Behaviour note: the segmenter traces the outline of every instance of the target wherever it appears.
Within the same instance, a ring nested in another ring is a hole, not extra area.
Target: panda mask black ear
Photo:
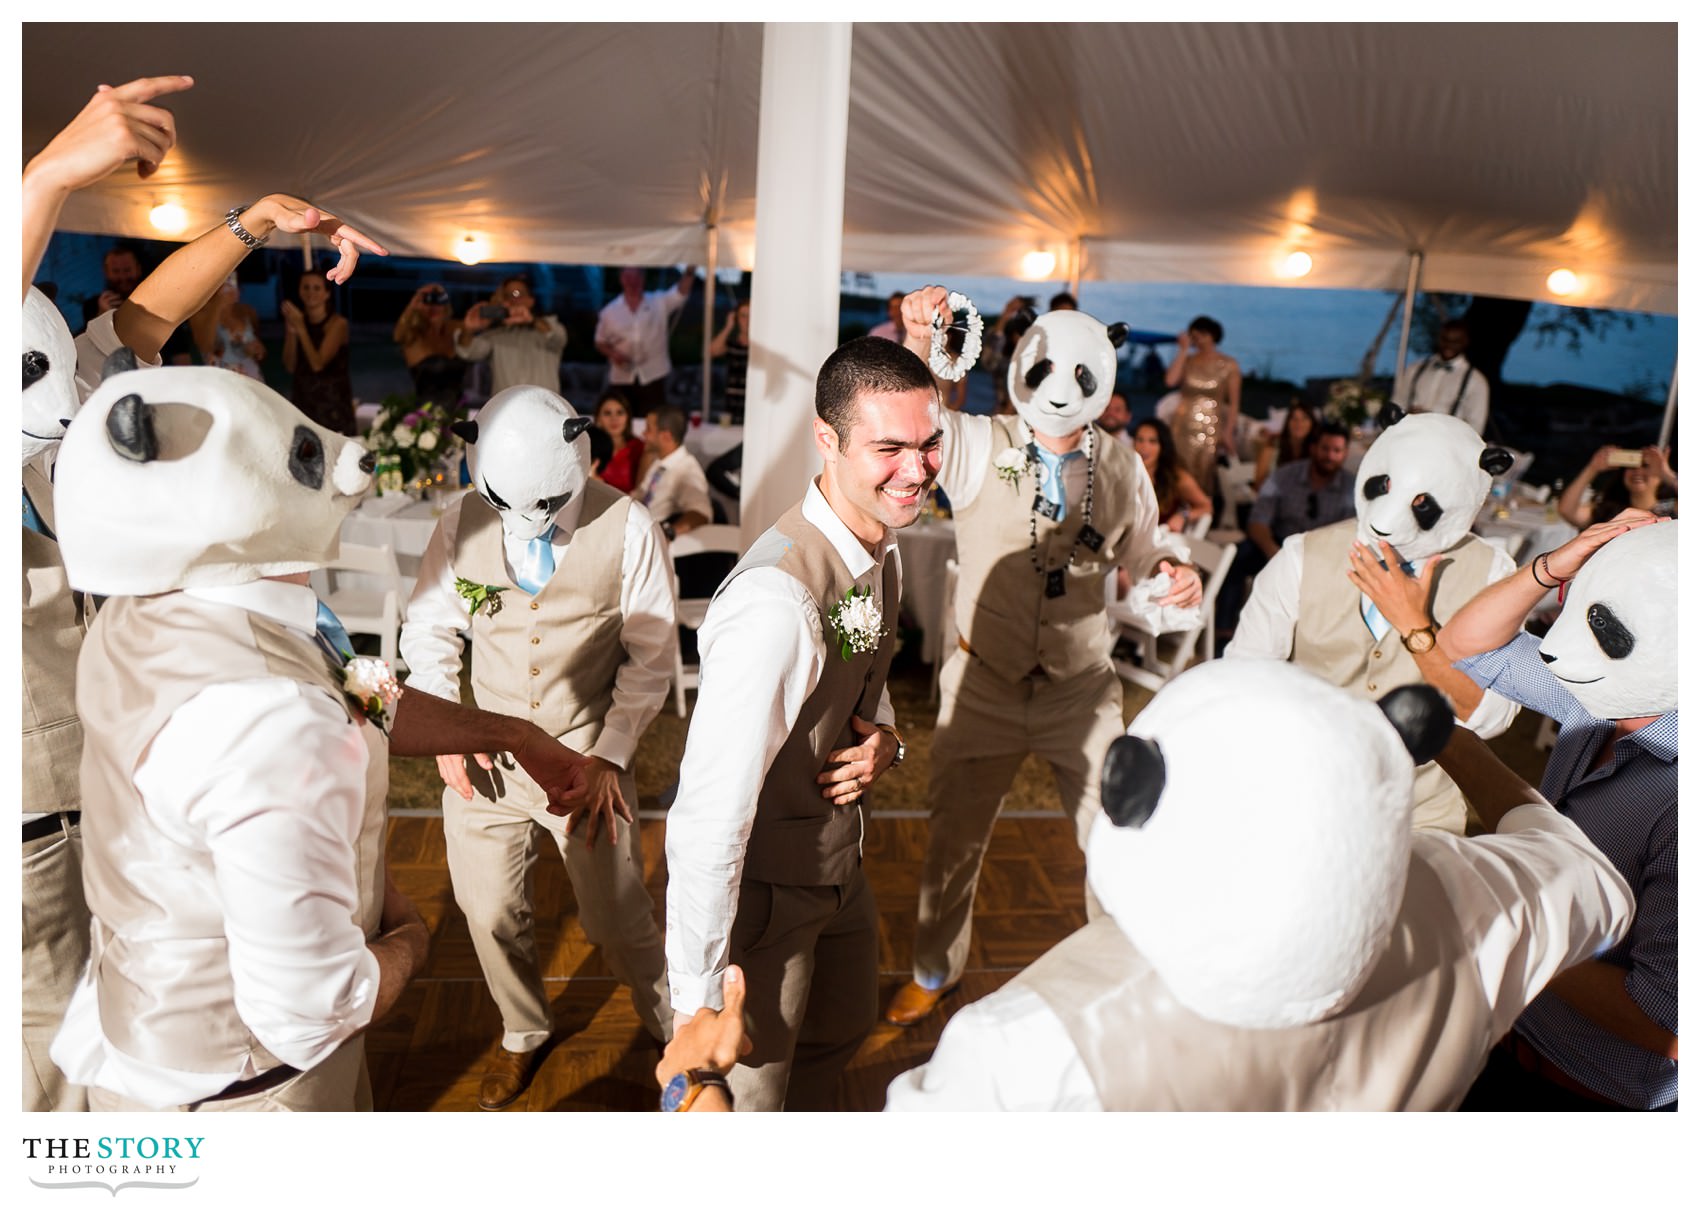
[[[478,423],[474,420],[460,420],[451,424],[450,431],[469,445],[476,444],[478,433]]]
[[[1377,415],[1376,419],[1384,430],[1396,424],[1407,415],[1401,407],[1389,401]]]
[[[138,360],[133,350],[126,346],[121,346],[107,356],[103,364],[101,376],[103,380],[119,374],[137,370],[139,366]]]
[[[1163,791],[1166,779],[1166,762],[1157,741],[1127,734],[1115,739],[1106,754],[1101,776],[1101,803],[1110,820],[1118,827],[1140,828],[1151,818]]]
[[[577,416],[562,421],[563,440],[570,445],[579,436],[588,430],[592,424],[592,418]]]
[[[113,449],[124,458],[140,463],[152,462],[158,455],[158,445],[153,422],[153,406],[147,404],[137,395],[132,393],[122,397],[114,403],[106,418],[106,429]]]
[[[1478,462],[1480,468],[1492,476],[1498,476],[1510,470],[1516,459],[1510,451],[1500,447],[1487,447],[1480,456]]]
[[[1126,323],[1118,322],[1107,326],[1107,334],[1112,347],[1119,349],[1124,343],[1129,335],[1130,329]]]
[[[1415,764],[1421,765],[1434,759],[1447,743],[1454,727],[1453,712],[1448,702],[1440,692],[1427,685],[1413,685],[1397,688],[1380,698],[1378,706],[1397,732]]]

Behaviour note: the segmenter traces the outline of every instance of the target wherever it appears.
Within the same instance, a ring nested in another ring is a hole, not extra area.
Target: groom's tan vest
[[[823,798],[817,780],[831,751],[861,744],[849,725],[853,714],[871,723],[877,711],[895,647],[899,589],[895,559],[890,555],[859,581],[854,579],[829,539],[803,516],[801,505],[792,508],[759,538],[718,589],[716,600],[737,577],[755,568],[774,567],[796,579],[811,594],[820,618],[827,655],[820,681],[805,703],[763,781],[745,855],[744,878],[784,885],[834,885],[849,882],[860,863],[861,805],[840,807]],[[880,577],[884,635],[872,653],[854,653],[846,661],[827,616],[853,586],[871,588],[874,577]],[[763,722],[751,721],[750,728],[760,730]]]
[[[1333,684],[1369,698],[1379,698],[1398,686],[1423,684],[1423,676],[1395,630],[1377,641],[1362,618],[1360,593],[1347,578],[1350,552],[1357,536],[1356,519],[1348,519],[1303,535],[1303,569],[1292,646],[1292,661]],[[1438,628],[1490,582],[1495,549],[1471,534],[1441,554],[1431,611]],[[1466,801],[1456,784],[1433,762],[1418,766],[1413,793],[1413,827],[1442,829],[1462,836],[1466,827]]]
[[[1065,574],[1065,594],[1059,598],[1045,597],[1046,574],[1033,566],[1032,549],[1036,538],[1038,562],[1046,571],[1064,566],[1084,520],[1084,500],[1068,502],[1068,515],[1059,523],[1033,512],[1038,476],[1029,470],[1013,486],[989,466],[977,497],[955,512],[959,570],[955,602],[958,630],[975,655],[1008,681],[1020,680],[1039,666],[1053,681],[1070,677],[1109,663],[1110,637],[1105,607],[1104,578],[1131,544],[1137,481],[1145,473],[1130,449],[1100,433],[1095,434],[1092,525],[1105,539],[1098,551],[1080,544]],[[1014,419],[991,418],[993,456],[1024,444]]]
[[[456,575],[500,590],[500,607],[495,611],[481,610],[473,614],[471,680],[478,707],[528,720],[581,752],[594,746],[611,703],[616,674],[628,656],[620,638],[624,620],[620,604],[625,535],[631,500],[594,479],[587,484],[579,522],[552,575],[535,597],[516,587],[506,567],[500,516],[475,493],[462,497],[455,546],[448,559]]]
[[[241,608],[207,602],[179,592],[144,598],[109,599],[93,622],[80,660],[77,691],[88,738],[82,757],[84,878],[91,919],[91,965],[104,1037],[121,1052],[148,1063],[186,1072],[226,1073],[239,1070],[250,1055],[260,1071],[278,1061],[247,1029],[236,1011],[224,924],[210,849],[166,834],[148,816],[132,778],[154,738],[178,708],[210,685],[262,678],[289,678],[331,698],[347,713],[340,672],[314,640]],[[369,753],[365,812],[355,855],[351,855],[361,896],[355,919],[370,939],[376,932],[382,908],[382,855],[388,750],[381,731],[360,722]]]
[[[78,652],[83,641],[85,622],[66,575],[55,540],[23,526],[22,531],[23,592],[22,597],[22,811],[30,814],[77,810],[81,807],[78,772],[84,734],[74,703]],[[51,483],[32,465],[25,465],[22,484],[49,531],[54,529]]]
[[[1053,948],[1009,984],[1037,992],[1066,1028],[1106,1110],[1451,1110],[1460,1103],[1492,1048],[1493,1015],[1474,960],[1439,878],[1423,858],[1413,854],[1403,902],[1386,949],[1365,987],[1346,1008],[1315,1024],[1281,1029],[1239,1029],[1201,1018],[1178,1003],[1150,964],[1108,917],[1101,917]]]

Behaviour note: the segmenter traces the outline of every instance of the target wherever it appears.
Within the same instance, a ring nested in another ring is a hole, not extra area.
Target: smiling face
[[[1677,521],[1643,526],[1612,539],[1590,558],[1566,589],[1563,610],[1540,644],[1540,654],[1551,672],[1590,714],[1600,719],[1632,719],[1659,715],[1677,707]]]
[[[1486,448],[1480,436],[1466,423],[1456,417],[1427,413],[1402,418],[1388,428],[1368,449],[1356,475],[1356,503],[1359,539],[1375,550],[1377,542],[1388,541],[1406,561],[1415,562],[1454,546],[1468,531],[1491,486],[1493,478],[1480,466]]]
[[[620,400],[611,397],[605,399],[598,405],[595,416],[595,424],[616,441],[629,437],[630,425],[630,416],[626,407]]]
[[[902,529],[917,521],[938,472],[941,455],[942,424],[937,394],[929,387],[895,392],[865,392],[857,398],[848,438],[841,444],[832,426],[817,418],[814,425],[817,448],[823,458],[823,490],[849,528],[866,542],[877,542],[885,529]]]
[[[1133,448],[1144,464],[1149,474],[1155,469],[1162,447],[1161,440],[1155,424],[1143,422],[1136,427],[1133,438]]]
[[[1010,361],[1007,386],[1014,408],[1033,430],[1054,438],[1068,438],[1102,415],[1113,391],[1116,368],[1116,346],[1112,338],[1126,332],[1121,325],[1112,330],[1082,311],[1053,311],[1036,320],[1020,340]]]
[[[316,311],[325,307],[329,300],[329,289],[326,279],[316,274],[303,275],[298,285],[298,294],[303,305],[308,311]]]

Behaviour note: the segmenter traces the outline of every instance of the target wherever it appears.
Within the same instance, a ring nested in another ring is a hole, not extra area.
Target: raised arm
[[[1583,505],[1583,499],[1589,486],[1609,464],[1610,456],[1618,449],[1614,446],[1607,445],[1598,448],[1584,468],[1565,489],[1559,500],[1557,508],[1561,518],[1580,528],[1585,528],[1594,522],[1592,505]]]
[[[286,323],[285,363],[288,370],[295,371],[290,354],[290,343],[294,344],[312,371],[322,370],[346,342],[348,331],[347,320],[339,314],[333,314],[328,318],[322,340],[315,345],[306,324],[304,314],[292,303],[286,302],[281,306]]]
[[[1165,385],[1171,389],[1180,386],[1183,379],[1185,366],[1190,350],[1190,339],[1188,334],[1184,332],[1177,335],[1177,352],[1173,360],[1165,370]]]

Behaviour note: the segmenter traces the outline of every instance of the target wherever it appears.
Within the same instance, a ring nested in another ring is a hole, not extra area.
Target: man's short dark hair
[[[1323,422],[1314,429],[1312,443],[1324,436],[1336,436],[1350,442],[1350,435],[1346,427],[1338,422],[1329,420]]]
[[[656,431],[664,431],[670,434],[678,445],[683,445],[686,433],[687,422],[683,411],[674,406],[665,406],[651,411],[647,420],[647,425]]]
[[[1078,301],[1072,293],[1065,291],[1054,294],[1049,303],[1049,310],[1078,310]]]
[[[903,345],[883,338],[864,336],[850,340],[833,352],[821,365],[816,384],[816,415],[831,427],[838,438],[840,451],[847,450],[849,437],[857,416],[859,397],[864,394],[888,394],[935,388],[931,372],[923,361]]]
[[[141,258],[138,248],[132,244],[125,242],[118,242],[111,246],[103,256],[103,260],[118,255],[128,255],[132,257],[140,264]]]

